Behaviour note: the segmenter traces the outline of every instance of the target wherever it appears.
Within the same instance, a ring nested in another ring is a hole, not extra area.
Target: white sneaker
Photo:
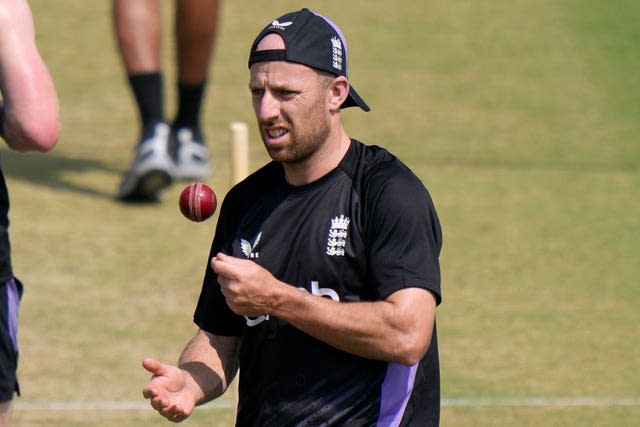
[[[137,146],[134,161],[119,187],[118,198],[125,201],[158,201],[162,190],[171,184],[172,180],[173,163],[168,150],[170,130],[169,124],[159,122],[155,127],[152,136],[143,141]]]
[[[204,180],[212,174],[213,168],[209,151],[203,143],[194,142],[193,133],[190,129],[184,128],[180,128],[175,132],[176,144],[176,161],[173,171],[173,177],[180,180]]]

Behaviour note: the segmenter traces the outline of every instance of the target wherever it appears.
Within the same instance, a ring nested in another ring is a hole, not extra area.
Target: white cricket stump
[[[231,122],[229,127],[230,133],[230,146],[231,186],[236,184],[248,176],[249,170],[249,140],[247,123],[237,121],[235,122]]]

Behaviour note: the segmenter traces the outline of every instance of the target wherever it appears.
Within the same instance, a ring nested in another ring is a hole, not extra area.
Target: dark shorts
[[[23,290],[23,286],[19,280],[13,278],[1,284],[0,285],[0,403],[12,400],[15,392],[19,394],[19,387],[16,374],[18,363],[18,345],[17,341],[19,305]]]

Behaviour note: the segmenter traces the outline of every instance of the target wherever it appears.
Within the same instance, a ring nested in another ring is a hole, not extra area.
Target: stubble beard
[[[295,129],[291,127],[289,133],[289,142],[286,146],[280,147],[273,147],[265,144],[268,154],[274,161],[291,165],[299,165],[304,163],[310,159],[324,144],[330,133],[331,128],[329,118],[323,114],[319,107],[312,110],[306,117],[303,125],[298,125]]]

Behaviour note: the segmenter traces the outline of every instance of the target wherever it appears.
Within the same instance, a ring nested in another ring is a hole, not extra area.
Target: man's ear
[[[343,76],[337,76],[333,81],[330,87],[330,105],[332,111],[338,111],[348,96],[350,87],[348,80]]]

